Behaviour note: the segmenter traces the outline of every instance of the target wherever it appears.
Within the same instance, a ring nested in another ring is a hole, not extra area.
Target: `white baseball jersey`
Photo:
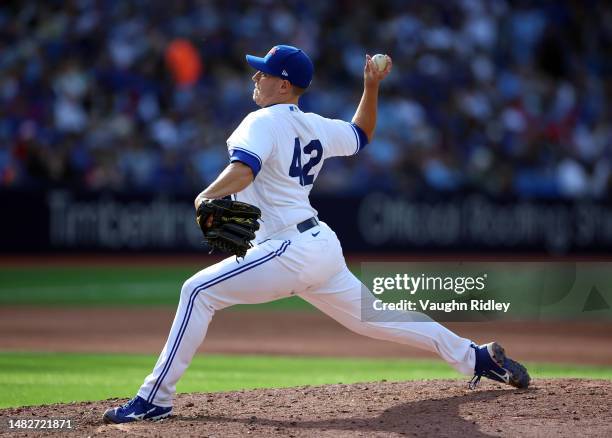
[[[243,162],[251,167],[255,176],[254,182],[236,196],[239,200],[260,206],[263,222],[256,243],[241,260],[230,257],[195,274],[183,284],[178,309],[165,346],[151,374],[147,376],[138,393],[146,401],[162,407],[172,406],[176,384],[187,368],[207,332],[208,325],[216,311],[237,304],[255,304],[295,295],[299,296],[353,331],[376,338],[416,346],[438,354],[461,373],[470,374],[474,372],[475,354],[470,340],[460,337],[423,315],[411,311],[407,321],[405,313],[399,321],[394,314],[386,315],[377,322],[362,320],[362,309],[371,307],[368,303],[373,300],[366,287],[351,272],[346,265],[337,235],[323,222],[302,232],[294,226],[318,213],[310,206],[308,195],[326,157],[356,154],[367,141],[362,131],[349,123],[302,112],[293,104],[278,104],[250,113],[228,139],[230,160]]]
[[[257,241],[261,241],[288,227],[317,215],[317,211],[310,205],[309,194],[326,157],[355,155],[367,142],[365,135],[354,125],[345,121],[325,118],[313,113],[304,113],[294,104],[277,104],[250,113],[230,136],[227,143],[231,161],[240,161],[250,166],[255,176],[254,182],[242,191],[235,195],[235,199],[258,206],[262,212],[261,227],[257,235]]]

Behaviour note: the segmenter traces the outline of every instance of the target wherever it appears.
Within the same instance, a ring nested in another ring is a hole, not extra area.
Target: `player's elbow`
[[[365,127],[365,130],[363,127],[362,130],[367,138],[368,143],[370,143],[372,140],[374,136],[375,128],[375,124],[372,124]]]
[[[251,166],[240,161],[235,161],[230,164],[234,169],[235,175],[241,180],[247,180],[250,184],[254,179],[254,172]]]
[[[360,145],[360,149],[371,142],[374,134],[374,130],[375,126],[374,125],[370,125],[363,123],[354,122],[352,123],[356,130],[356,132],[359,138],[358,140]]]
[[[232,174],[233,179],[239,187],[238,186],[239,190],[244,189],[254,181],[255,175],[254,170],[247,164],[243,163],[239,161],[233,161],[230,166],[230,171]]]

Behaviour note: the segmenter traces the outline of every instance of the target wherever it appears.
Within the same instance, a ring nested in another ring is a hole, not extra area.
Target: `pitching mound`
[[[388,382],[256,390],[222,393],[180,395],[177,399],[174,416],[158,422],[141,422],[122,425],[105,425],[100,421],[103,411],[124,401],[118,400],[8,409],[0,411],[2,419],[1,436],[28,436],[59,435],[56,431],[18,431],[6,429],[8,418],[72,418],[74,422],[72,433],[76,436],[208,436],[311,436],[336,438],[347,436],[460,436],[473,437],[496,436],[612,436],[612,426],[609,421],[612,416],[612,381],[564,379],[560,380],[537,380],[529,390],[517,390],[483,381],[476,391],[468,391],[464,382],[451,380],[392,383]],[[61,435],[71,435],[65,429]]]

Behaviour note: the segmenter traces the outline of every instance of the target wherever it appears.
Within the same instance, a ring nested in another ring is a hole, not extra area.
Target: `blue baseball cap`
[[[272,48],[264,58],[251,55],[246,55],[246,59],[249,65],[258,70],[268,74],[288,80],[292,84],[302,88],[307,88],[310,84],[312,80],[314,69],[312,62],[306,53],[295,47],[287,45],[277,45]]]

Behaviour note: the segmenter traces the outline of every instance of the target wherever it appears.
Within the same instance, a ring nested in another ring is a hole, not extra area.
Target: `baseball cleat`
[[[519,363],[507,357],[502,346],[496,342],[493,342],[479,346],[472,344],[472,348],[474,348],[476,353],[476,361],[474,377],[469,383],[469,388],[474,389],[479,382],[482,376],[514,387],[523,389],[528,387],[530,382],[530,377],[525,367]]]
[[[144,420],[159,420],[172,414],[172,407],[162,407],[149,403],[138,395],[120,407],[108,409],[104,414],[103,419],[105,423],[112,423],[116,424]]]

